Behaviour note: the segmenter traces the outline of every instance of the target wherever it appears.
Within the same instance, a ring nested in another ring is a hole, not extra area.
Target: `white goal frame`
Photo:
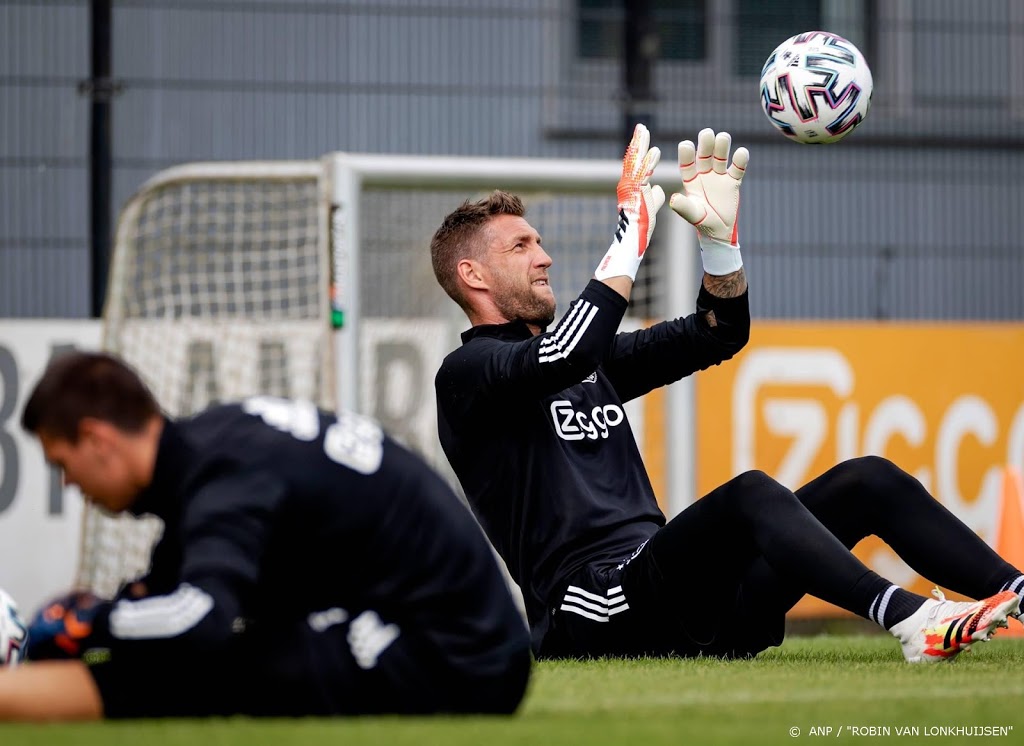
[[[360,199],[363,187],[373,187],[482,190],[497,188],[509,190],[525,189],[586,194],[613,194],[622,169],[621,161],[603,160],[368,155],[337,152],[323,157],[330,191],[333,275],[340,281],[337,290],[345,316],[345,325],[336,333],[338,402],[342,407],[358,409],[359,379],[359,249],[363,232],[359,217]],[[695,458],[695,394],[692,376],[669,386],[666,395],[666,468],[667,494],[663,497],[671,518],[696,499]],[[665,266],[669,281],[665,283],[664,308],[658,310],[668,319],[693,313],[701,276],[698,270],[696,231],[666,207],[661,212],[662,223],[657,229],[666,248]],[[651,180],[662,185],[668,194],[680,190],[677,166],[663,162]],[[578,279],[581,291],[588,278],[582,277]],[[596,260],[604,247],[594,248]]]

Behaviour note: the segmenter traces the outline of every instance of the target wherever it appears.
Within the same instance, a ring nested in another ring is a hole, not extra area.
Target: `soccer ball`
[[[811,31],[794,36],[779,45],[768,57],[761,72],[760,87],[762,108],[771,123],[790,139],[803,143],[834,143],[848,135],[867,115],[873,91],[873,82],[871,72],[861,52],[848,40],[829,32]]]
[[[28,633],[26,625],[20,617],[16,604],[9,594],[0,589],[0,666],[6,665],[11,666],[17,665],[24,656]]]

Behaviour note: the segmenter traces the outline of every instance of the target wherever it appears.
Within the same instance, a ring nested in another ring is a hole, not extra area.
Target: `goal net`
[[[325,210],[321,205],[322,170],[317,162],[301,163],[209,164],[176,168],[156,176],[127,204],[119,219],[103,325],[103,346],[137,368],[169,416],[189,416],[216,400],[227,401],[259,393],[308,398],[330,409],[335,406]],[[88,506],[85,513],[77,583],[104,596],[112,595],[123,581],[145,574],[150,550],[162,527],[156,518],[112,517]]]
[[[445,354],[456,347],[468,321],[435,283],[429,255],[429,240],[445,215],[467,199],[478,199],[498,187],[521,195],[554,263],[549,274],[561,310],[580,292],[606,249],[616,223],[615,192],[620,162],[367,156],[337,153],[309,162],[192,164],[158,174],[130,201],[120,216],[104,318],[104,345],[138,369],[170,416],[189,415],[210,403],[259,393],[310,398],[327,408],[341,406],[375,416],[386,429],[454,481],[437,439],[433,378]],[[626,324],[692,310],[697,284],[692,232],[680,233],[681,220],[666,220],[654,237],[666,247],[653,246],[638,278]],[[86,511],[79,579],[81,584],[109,596],[123,581],[142,574],[160,525]],[[690,475],[685,383],[672,421],[682,426],[670,464],[677,474]],[[665,168],[654,177],[670,189],[677,181],[676,168]],[[668,483],[687,500],[685,483]],[[634,431],[644,414],[633,404]]]

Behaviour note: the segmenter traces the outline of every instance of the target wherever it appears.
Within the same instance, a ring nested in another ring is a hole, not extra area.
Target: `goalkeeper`
[[[164,519],[164,532],[152,555],[150,573],[111,603],[76,593],[46,606],[29,628],[28,664],[0,672],[0,719],[79,719],[247,714],[277,716],[458,712],[513,713],[525,692],[530,666],[529,634],[492,552],[472,515],[436,473],[385,435],[374,421],[352,414],[328,415],[309,403],[266,397],[211,408],[189,420],[168,421],[139,377],[119,359],[103,354],[71,353],[52,362],[26,403],[21,424],[39,437],[47,459],[98,506],[114,512],[149,513]]]
[[[990,634],[1018,609],[1024,577],[925,491],[920,483],[884,459],[870,457],[843,462],[794,494],[761,472],[743,473],[699,500],[665,524],[621,404],[735,355],[747,342],[750,323],[745,276],[738,239],[739,192],[748,162],[747,149],[737,149],[730,162],[731,137],[708,129],[677,147],[683,188],[669,201],[673,210],[697,227],[704,272],[694,314],[623,335],[616,333],[666,195],[649,181],[661,156],[639,124],[627,149],[617,190],[618,224],[611,244],[585,289],[557,324],[549,274],[552,262],[518,198],[503,191],[460,207],[444,219],[430,246],[437,281],[466,313],[473,327],[463,334],[463,345],[447,356],[435,379],[440,441],[482,525],[523,591],[537,656],[658,655],[745,657],[782,642],[785,613],[808,592],[877,623],[897,637],[908,662],[948,660]],[[867,535],[879,535],[912,567],[934,582],[981,601],[973,603],[926,599],[896,586],[865,567],[849,550]]]

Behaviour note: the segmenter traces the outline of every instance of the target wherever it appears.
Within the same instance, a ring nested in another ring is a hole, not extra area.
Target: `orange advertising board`
[[[997,532],[1003,469],[1009,464],[1024,467],[1024,324],[836,323],[792,323],[756,321],[747,347],[735,358],[696,376],[697,494],[703,495],[737,474],[759,468],[794,490],[840,461],[869,453],[886,457],[917,477],[938,500],[991,544]],[[927,596],[931,587],[880,541],[870,537],[854,551],[869,566],[893,582]],[[840,613],[833,607],[808,597],[794,611],[795,615],[812,616]]]

